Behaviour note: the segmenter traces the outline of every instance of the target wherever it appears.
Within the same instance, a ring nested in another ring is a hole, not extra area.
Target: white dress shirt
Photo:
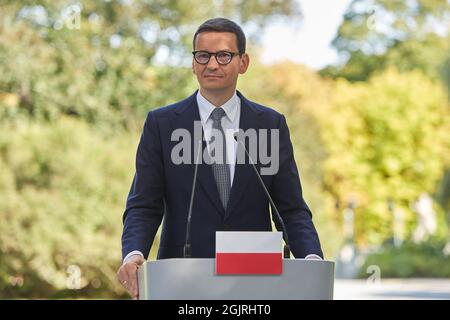
[[[229,164],[231,186],[233,183],[236,157],[237,143],[233,136],[233,134],[239,130],[240,113],[241,104],[240,99],[235,92],[231,98],[220,107],[224,110],[226,115],[221,120],[221,124],[225,134],[226,138],[227,164]],[[211,115],[212,112],[216,107],[204,97],[201,94],[199,89],[196,97],[204,134],[206,141],[210,141],[213,122]],[[210,145],[207,143],[208,149]]]

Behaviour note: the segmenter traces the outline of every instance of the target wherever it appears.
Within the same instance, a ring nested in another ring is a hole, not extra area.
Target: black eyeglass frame
[[[230,63],[236,55],[242,56],[242,53],[236,52],[226,51],[224,50],[216,52],[210,52],[203,50],[199,50],[195,51],[192,51],[193,56],[195,61],[200,64],[202,65],[206,65],[209,63],[211,56],[213,56],[214,55],[216,60],[219,65],[226,65]],[[226,63],[222,63],[218,60],[217,55],[221,53],[226,53],[230,55],[231,56],[230,61]],[[203,63],[199,62],[196,58],[196,54],[199,52],[206,53],[208,54],[208,59],[207,61]]]

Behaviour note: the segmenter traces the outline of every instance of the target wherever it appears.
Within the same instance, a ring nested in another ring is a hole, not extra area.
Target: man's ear
[[[194,62],[192,59],[192,67],[191,65],[192,69],[192,73],[195,74],[196,74],[195,71],[194,66]]]
[[[240,59],[239,72],[240,74],[244,74],[247,70],[250,62],[250,58],[248,54],[246,53],[244,53]]]

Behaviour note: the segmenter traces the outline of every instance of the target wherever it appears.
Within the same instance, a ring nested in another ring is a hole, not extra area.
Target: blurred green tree
[[[115,273],[120,260],[120,239],[122,210],[133,172],[134,155],[138,134],[116,131],[115,135],[102,132],[80,120],[62,116],[57,122],[49,124],[23,119],[19,122],[0,125],[0,221],[0,261],[0,298],[22,297],[33,298],[63,297],[68,294],[72,297],[80,296],[91,297],[112,296],[123,293],[115,278]],[[72,264],[80,270],[79,287],[70,287],[68,269]]]
[[[393,216],[388,209],[387,202],[390,198],[396,205],[408,213],[406,219],[407,235],[416,224],[415,216],[410,206],[422,192],[435,193],[437,184],[450,160],[450,146],[448,135],[450,128],[450,114],[445,91],[439,82],[432,81],[418,71],[402,73],[392,68],[374,75],[368,82],[352,84],[341,78],[334,86],[331,109],[317,110],[316,114],[323,128],[322,135],[328,154],[324,167],[324,178],[325,188],[343,203],[355,198],[358,205],[356,223],[357,240],[361,244],[380,244],[392,235]],[[438,210],[441,228],[439,233],[446,234],[446,224],[442,214],[442,210]]]
[[[251,25],[249,33],[256,39],[260,34],[260,27],[278,17],[289,17],[294,21],[300,17],[300,10],[296,2],[275,0],[263,1],[203,1],[196,6],[187,1],[83,1],[75,3],[63,0],[55,1],[3,1],[1,6],[0,27],[0,74],[0,114],[2,119],[22,112],[39,119],[53,120],[62,114],[80,117],[92,123],[104,123],[110,126],[123,125],[136,128],[147,110],[182,98],[195,89],[195,81],[190,72],[192,37],[196,27],[207,18],[219,15],[230,16],[245,25]]]
[[[342,63],[337,66],[330,66],[321,71],[322,75],[337,77],[344,77],[351,81],[363,81],[368,79],[373,72],[395,65],[400,71],[418,69],[433,79],[439,79],[448,85],[449,69],[450,35],[448,22],[450,18],[450,3],[446,0],[415,0],[411,1],[393,0],[354,0],[349,6],[332,44],[341,53]]]
[[[440,81],[446,87],[447,97],[450,102],[450,23],[450,2],[446,0],[415,0],[411,1],[393,0],[353,0],[349,6],[332,45],[340,52],[342,62],[335,66],[329,66],[320,71],[321,75],[334,78],[342,77],[350,81],[367,81],[374,73],[394,66],[401,71],[419,70],[431,79]],[[435,195],[441,205],[447,212],[447,219],[450,223],[450,170],[447,163],[447,168],[441,176],[438,189]]]

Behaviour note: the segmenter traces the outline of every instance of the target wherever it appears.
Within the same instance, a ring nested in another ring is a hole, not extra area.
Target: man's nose
[[[219,64],[218,64],[215,56],[211,55],[209,62],[208,60],[207,68],[212,70],[216,70],[219,66]]]

